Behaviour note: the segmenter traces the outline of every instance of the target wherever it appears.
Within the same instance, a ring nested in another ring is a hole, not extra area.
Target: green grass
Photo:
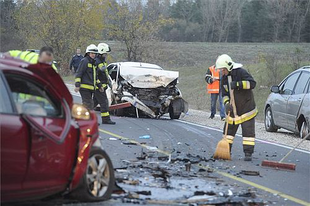
[[[310,43],[211,43],[197,42],[193,43],[167,42],[160,42],[154,46],[153,55],[143,61],[153,63],[162,66],[164,69],[178,71],[180,72],[179,85],[185,100],[189,102],[190,108],[210,111],[210,95],[206,93],[205,73],[208,67],[214,64],[218,55],[225,53],[231,56],[234,61],[243,64],[245,69],[249,71],[257,82],[257,85],[254,91],[255,100],[259,111],[258,119],[262,120],[264,115],[264,104],[270,92],[270,86],[277,84],[288,74],[300,66],[310,65]],[[112,49],[110,58],[110,62],[126,61],[126,51],[124,46],[118,42],[108,42]],[[65,81],[75,82],[73,77],[64,77]],[[271,70],[277,67],[277,77],[273,76]],[[265,62],[268,61],[268,66]]]

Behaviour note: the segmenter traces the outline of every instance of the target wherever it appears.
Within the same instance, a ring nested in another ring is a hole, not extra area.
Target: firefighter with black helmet
[[[97,68],[95,60],[96,55],[98,52],[96,45],[92,44],[87,47],[86,52],[78,67],[77,72],[75,76],[75,92],[80,92],[82,99],[83,105],[92,111],[93,107],[93,96],[95,91],[98,84],[97,79]]]
[[[104,43],[99,43],[97,49],[98,47],[98,53],[96,59],[95,58],[96,62],[98,78],[100,85],[102,86],[95,91],[94,100],[94,106],[96,106],[99,102],[100,106],[100,109],[102,121],[102,124],[114,124],[116,123],[111,120],[110,115],[108,109],[109,109],[108,100],[106,93],[106,89],[108,88],[109,78],[108,80],[109,74],[108,74],[106,58],[108,54],[111,50],[108,44]]]
[[[255,142],[255,116],[257,115],[258,111],[254,100],[254,96],[252,90],[256,87],[256,82],[250,74],[246,70],[241,67],[244,65],[233,62],[230,56],[223,54],[218,57],[216,63],[216,68],[222,70],[224,76],[221,83],[223,100],[227,115],[228,113],[232,114],[227,120],[225,124],[228,122],[228,131],[226,137],[230,145],[230,151],[239,125],[241,124],[242,129],[243,143],[243,148],[245,155],[244,161],[251,161],[254,150]],[[233,98],[236,108],[236,114],[233,113]],[[230,89],[234,91],[232,93],[234,98],[230,97]],[[224,128],[225,131],[225,125]]]

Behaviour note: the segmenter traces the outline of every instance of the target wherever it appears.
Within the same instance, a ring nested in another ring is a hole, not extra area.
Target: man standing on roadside
[[[108,99],[106,93],[106,89],[108,88],[109,80],[108,78],[109,76],[108,72],[107,67],[108,66],[106,60],[108,54],[111,50],[108,44],[104,43],[99,43],[97,49],[98,47],[98,53],[96,58],[96,62],[98,78],[99,82],[100,82],[101,88],[96,89],[94,97],[94,106],[96,106],[98,102],[100,105],[101,116],[102,120],[102,124],[114,124],[116,123],[112,121],[110,117],[109,110]]]
[[[12,50],[9,51],[4,54],[21,59],[31,64],[43,63],[51,65],[53,69],[57,72],[57,69],[54,63],[53,64],[54,55],[53,50],[52,48],[48,46],[45,46],[40,49],[39,54],[35,52],[31,51]]]
[[[83,57],[81,54],[81,50],[79,48],[78,50],[77,48],[76,53],[72,58],[70,62],[70,64],[69,69],[72,70],[73,73],[76,73],[79,65]]]
[[[250,74],[246,70],[241,67],[244,65],[233,62],[230,56],[223,54],[218,57],[216,61],[216,68],[222,70],[223,74],[223,78],[221,83],[223,100],[225,107],[226,113],[228,114],[226,124],[225,122],[223,133],[225,133],[225,126],[228,122],[228,129],[226,138],[230,146],[230,152],[232,146],[235,135],[240,124],[242,128],[243,144],[243,150],[245,154],[244,161],[251,161],[254,150],[255,142],[255,116],[257,115],[258,111],[254,100],[254,96],[252,90],[256,87],[256,82]]]
[[[207,91],[210,95],[211,93],[211,114],[209,118],[212,119],[213,119],[216,113],[216,103],[217,99],[219,100],[220,112],[221,120],[224,121],[225,119],[225,111],[222,99],[220,84],[222,74],[220,70],[215,68],[215,65],[214,65],[210,67],[209,67],[206,74],[205,79],[207,83]]]
[[[93,44],[92,44],[87,47],[85,55],[78,67],[75,77],[75,92],[80,92],[82,99],[83,105],[89,109],[89,110],[93,110],[93,96],[98,83],[97,80],[97,68],[95,59],[96,55],[98,52],[97,46]]]

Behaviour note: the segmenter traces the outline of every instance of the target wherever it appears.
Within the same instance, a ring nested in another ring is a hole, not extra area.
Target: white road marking
[[[215,131],[223,132],[224,131],[219,129],[206,126],[194,123],[185,121],[183,120],[174,120],[176,121],[191,125],[203,128],[209,129]],[[291,149],[294,147],[291,147],[284,145],[272,142],[271,142],[257,138],[255,138],[255,142],[256,141],[272,145],[281,147],[289,149]],[[295,151],[304,152],[302,153],[310,154],[310,151],[308,151],[300,149],[295,149]],[[241,137],[242,137],[241,135],[237,134],[236,135],[236,136]]]

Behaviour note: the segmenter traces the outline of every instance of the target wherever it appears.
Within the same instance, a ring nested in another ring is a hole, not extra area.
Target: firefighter
[[[100,81],[101,88],[96,89],[94,97],[94,106],[96,106],[99,102],[100,106],[100,109],[102,121],[102,124],[115,124],[115,122],[111,121],[110,115],[108,110],[109,108],[108,99],[106,94],[106,90],[108,86],[109,81],[108,76],[109,76],[107,68],[106,58],[108,53],[112,50],[110,48],[107,44],[103,43],[99,43],[101,44],[98,44],[98,53],[96,58],[96,62],[98,77],[99,83]]]
[[[55,65],[52,61],[50,62],[39,62],[41,57],[41,61],[45,59],[53,59],[53,49],[50,47],[45,46],[41,48],[39,54],[35,52],[31,51],[12,50],[6,53],[13,57],[16,57],[32,64],[41,63],[47,63],[52,65],[52,67],[56,72],[57,70],[57,69]]]
[[[82,99],[83,105],[92,111],[93,107],[93,96],[98,82],[96,81],[97,79],[97,71],[95,60],[96,55],[98,52],[96,45],[92,44],[87,47],[86,52],[78,67],[77,72],[75,76],[75,92],[80,92]]]
[[[245,154],[244,161],[251,161],[254,150],[255,142],[255,116],[257,115],[258,111],[255,104],[253,92],[251,91],[256,87],[256,82],[250,74],[246,70],[242,68],[243,65],[233,62],[230,56],[223,54],[218,57],[216,61],[216,68],[222,70],[223,74],[222,83],[221,82],[223,101],[225,106],[226,114],[230,113],[231,114],[225,124],[228,122],[228,131],[226,137],[230,145],[230,152],[233,142],[233,141],[239,125],[241,124],[242,129],[243,143],[243,150]],[[230,88],[233,92],[237,114],[236,116],[233,112],[233,106],[231,101],[230,92]],[[229,85],[229,83],[228,76],[231,76],[232,81]]]
[[[213,119],[216,113],[216,104],[217,98],[219,101],[220,108],[220,112],[221,120],[224,121],[225,119],[225,109],[223,104],[221,91],[220,86],[220,82],[222,74],[222,72],[218,69],[215,68],[215,65],[214,65],[210,67],[209,67],[206,74],[205,79],[207,83],[207,91],[210,95],[211,93],[211,114],[209,118],[212,119]]]

